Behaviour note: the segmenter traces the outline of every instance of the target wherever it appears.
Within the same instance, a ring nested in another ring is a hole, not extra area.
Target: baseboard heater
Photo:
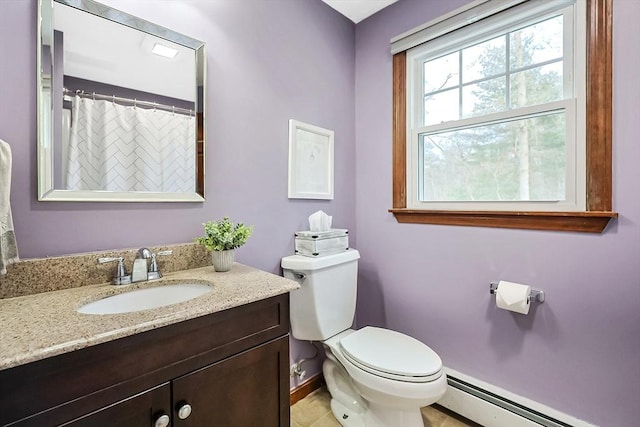
[[[538,426],[551,427],[598,427],[535,402],[466,376],[451,370],[447,370],[448,387],[445,396],[436,403],[486,427],[534,427]]]

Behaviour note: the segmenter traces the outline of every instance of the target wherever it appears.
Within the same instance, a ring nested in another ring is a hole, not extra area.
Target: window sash
[[[406,206],[411,209],[419,209],[436,210],[440,209],[458,210],[495,211],[501,210],[532,211],[564,210],[569,211],[581,211],[585,209],[584,202],[579,196],[579,188],[583,186],[584,178],[579,178],[575,154],[578,150],[575,135],[575,100],[562,100],[540,106],[525,107],[509,111],[497,113],[481,118],[470,118],[457,121],[455,126],[451,126],[447,123],[413,129],[411,133],[411,148],[407,156],[407,164],[410,165],[406,185],[408,197]],[[421,135],[469,129],[474,127],[536,117],[555,112],[563,112],[565,116],[565,150],[564,154],[565,170],[565,199],[549,201],[423,201],[420,196],[422,191],[421,185],[424,180],[421,147]]]
[[[406,207],[412,209],[441,210],[511,211],[584,211],[586,207],[585,189],[586,185],[585,156],[584,134],[577,130],[585,124],[584,111],[579,106],[582,100],[575,101],[582,93],[574,87],[585,81],[573,70],[584,68],[583,55],[574,55],[574,49],[586,44],[574,39],[574,15],[578,13],[576,5],[567,7],[566,2],[559,7],[536,9],[529,3],[489,18],[484,22],[459,30],[463,34],[447,36],[413,49],[407,53],[407,108],[412,113],[407,124],[407,135],[411,135],[407,145]],[[440,131],[451,131],[551,112],[562,109],[565,113],[565,199],[556,201],[421,201],[420,196],[423,177],[420,154],[420,135]],[[422,127],[424,117],[424,62],[461,50],[469,46],[482,42],[558,15],[563,15],[563,100],[526,107],[505,110],[495,113],[454,120]]]
[[[567,0],[560,2],[546,2],[540,10],[540,5],[532,4],[537,2],[526,3],[515,8],[487,18],[487,21],[458,30],[455,35],[445,36],[431,42],[416,47],[407,51],[407,71],[408,93],[408,111],[413,112],[410,116],[410,127],[422,126],[424,116],[424,92],[423,64],[429,61],[496,37],[557,15],[563,15],[563,92],[565,99],[576,96],[580,97],[580,92],[575,89],[577,83],[584,83],[584,78],[575,75],[574,69],[584,68],[584,59],[580,56],[575,56],[574,49],[585,45],[584,40],[574,40],[575,29],[574,24],[575,14],[579,13],[584,17],[584,11],[578,11],[577,4],[566,6]],[[505,70],[504,76],[521,70],[512,71]],[[577,28],[577,34],[583,34],[585,29]],[[473,82],[467,82],[463,85],[467,85]],[[497,75],[490,78],[495,78],[501,75]]]

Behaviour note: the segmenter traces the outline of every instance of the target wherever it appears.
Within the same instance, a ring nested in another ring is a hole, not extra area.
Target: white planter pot
[[[213,264],[215,271],[220,272],[225,272],[230,270],[234,261],[234,250],[227,250],[223,251],[211,251]]]

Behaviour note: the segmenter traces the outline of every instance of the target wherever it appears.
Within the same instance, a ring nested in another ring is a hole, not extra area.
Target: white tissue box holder
[[[319,257],[347,251],[349,247],[348,234],[348,229],[329,229],[331,230],[321,232],[307,231],[300,231],[295,233],[295,254],[313,257]]]

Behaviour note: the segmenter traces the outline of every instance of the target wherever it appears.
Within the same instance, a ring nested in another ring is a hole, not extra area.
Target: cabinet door
[[[170,426],[171,406],[170,383],[165,383],[157,387],[123,400],[84,416],[63,424],[60,426],[71,427],[99,427],[103,426],[116,427],[143,427]],[[163,414],[168,416],[157,424],[156,423]],[[161,422],[167,419],[167,425]]]
[[[288,336],[284,336],[179,378],[173,381],[174,410],[173,415],[174,427],[285,427],[289,426]],[[191,412],[186,418],[180,419],[179,414],[181,407],[183,416],[190,411],[183,405],[190,405]]]

